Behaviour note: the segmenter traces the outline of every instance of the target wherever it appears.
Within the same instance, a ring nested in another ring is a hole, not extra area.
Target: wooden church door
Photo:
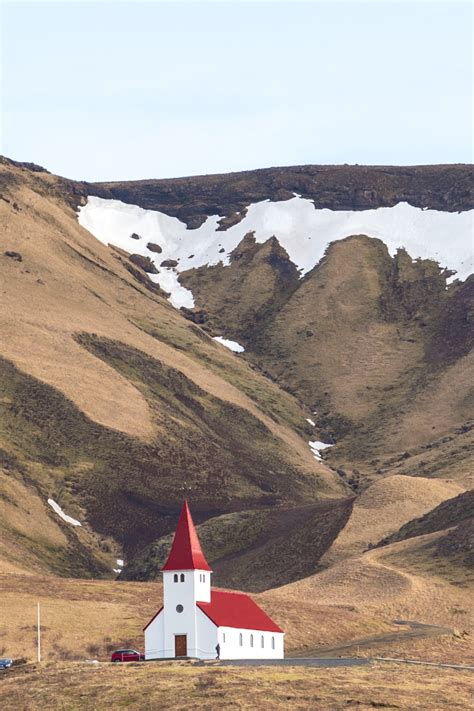
[[[175,635],[175,657],[187,657],[187,635]]]

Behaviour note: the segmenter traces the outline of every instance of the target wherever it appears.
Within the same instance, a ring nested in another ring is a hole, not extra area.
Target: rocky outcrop
[[[273,237],[262,244],[256,243],[254,233],[247,233],[230,255],[230,265],[225,267],[221,264],[180,272],[180,282],[192,290],[197,302],[197,308],[206,313],[206,320],[213,331],[231,333],[240,344],[255,340],[273,314],[277,313],[282,304],[297,287],[299,282],[299,272],[277,240]]]
[[[202,325],[208,320],[208,316],[207,312],[203,309],[199,309],[193,308],[192,309],[185,307],[181,307],[180,311],[184,316],[187,319],[193,322],[193,323]]]
[[[174,268],[178,265],[178,261],[173,259],[167,259],[163,261],[162,261],[160,265],[161,267],[168,268]]]
[[[162,247],[156,243],[148,242],[147,245],[147,249],[155,253],[162,253]]]
[[[473,167],[468,165],[411,166],[407,167],[343,165],[339,166],[324,166],[310,165],[256,170],[237,173],[170,179],[104,183],[88,183],[76,184],[87,194],[117,199],[149,209],[159,210],[176,217],[187,223],[189,229],[196,229],[211,215],[221,215],[220,229],[226,229],[240,220],[243,211],[252,203],[265,200],[278,201],[292,198],[295,193],[314,201],[315,207],[336,210],[360,210],[391,206],[403,201],[418,207],[451,211],[467,210],[474,208],[473,179]]]
[[[158,270],[155,265],[149,257],[145,257],[141,255],[137,254],[132,254],[129,258],[131,262],[140,267],[144,271],[148,273],[154,274],[158,274]]]
[[[437,551],[439,555],[453,559],[458,560],[472,569],[474,566],[474,515],[461,523],[439,541],[437,545]]]
[[[5,251],[4,255],[14,260],[19,262],[23,261],[22,255],[20,253],[13,251]]]

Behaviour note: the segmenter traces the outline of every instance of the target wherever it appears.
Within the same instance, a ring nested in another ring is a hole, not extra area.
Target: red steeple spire
[[[163,571],[178,570],[202,570],[211,571],[202,551],[199,540],[187,502],[186,500],[183,505],[175,534],[170,553],[166,562],[162,569]]]

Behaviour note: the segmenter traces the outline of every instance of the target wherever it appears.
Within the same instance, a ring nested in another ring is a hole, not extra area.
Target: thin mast
[[[40,604],[38,601],[37,606],[37,661],[40,662],[41,660],[41,640],[40,619]]]

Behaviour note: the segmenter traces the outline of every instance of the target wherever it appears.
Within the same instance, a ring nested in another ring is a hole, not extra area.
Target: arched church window
[[[180,581],[183,582],[185,581],[185,577],[184,573],[181,573],[180,577]]]
[[[261,639],[261,647],[264,648],[264,637],[262,634]]]
[[[253,634],[251,634],[250,637],[250,646],[253,647],[254,645],[254,641]]]
[[[178,574],[174,574],[174,582],[177,583],[178,581]]]
[[[243,646],[243,636],[241,632],[239,635],[239,645],[242,646]]]
[[[273,651],[275,648],[275,638],[276,637],[272,636],[271,640],[271,644]]]

